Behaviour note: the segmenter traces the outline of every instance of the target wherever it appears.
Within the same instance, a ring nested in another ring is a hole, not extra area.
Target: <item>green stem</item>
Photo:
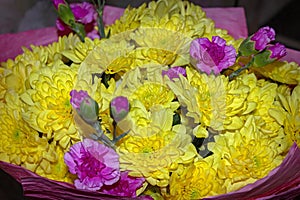
[[[237,76],[243,71],[247,69],[252,65],[253,61],[253,58],[252,60],[248,62],[248,63],[237,70],[233,72],[228,76],[230,81],[235,77]]]
[[[92,126],[94,127],[96,131],[95,135],[97,139],[98,140],[102,141],[104,144],[114,149],[115,149],[115,143],[108,138],[104,133],[101,128],[98,122],[97,122]]]
[[[94,127],[96,131],[97,132],[91,135],[92,139],[97,140],[98,140],[102,141],[105,145],[114,149],[115,149],[115,144],[120,140],[126,136],[130,131],[130,130],[127,131],[118,136],[116,136],[116,123],[113,123],[114,128],[113,133],[113,140],[111,140],[105,135],[100,126],[98,122],[97,122],[93,124],[93,128]]]
[[[104,29],[104,26],[103,19],[102,15],[99,15],[99,18],[97,20],[98,29],[100,30],[98,30],[100,37],[101,38],[105,38],[106,37]]]
[[[117,123],[114,119],[113,124],[113,130],[114,128],[113,133],[113,141],[111,141],[115,144],[116,143],[127,135],[130,131],[130,130],[127,131],[118,136],[117,135],[116,131],[117,127]]]
[[[102,38],[106,38],[105,32],[104,30],[103,13],[105,2],[105,0],[101,1],[103,0],[98,0],[96,5],[94,0],[93,1],[93,2],[97,9],[96,8],[98,15],[97,21],[98,31],[101,39]],[[98,7],[97,5],[98,3]]]

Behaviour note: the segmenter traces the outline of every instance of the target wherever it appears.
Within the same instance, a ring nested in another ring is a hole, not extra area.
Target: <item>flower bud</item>
[[[92,124],[97,121],[98,117],[99,107],[97,102],[90,97],[86,91],[80,90],[79,92],[75,90],[73,90],[70,92],[71,98],[70,103],[77,111],[81,118],[87,122],[87,123]]]
[[[80,107],[79,114],[87,123],[91,124],[95,123],[98,119],[99,108],[98,104],[95,100],[88,96],[81,102]]]
[[[125,118],[129,111],[129,102],[127,98],[123,96],[117,96],[111,101],[110,105],[110,109],[111,115],[116,122],[118,122]]]
[[[257,54],[253,57],[253,66],[256,67],[262,67],[275,61],[281,58],[287,54],[285,46],[279,43],[274,44],[276,45],[269,46],[263,51],[261,53]]]
[[[253,54],[257,54],[260,51],[264,50],[269,43],[274,40],[275,40],[275,33],[274,29],[267,26],[268,27],[263,27],[258,30],[257,32],[250,36],[242,42],[240,46],[238,51],[241,56],[249,56]]]
[[[268,47],[268,51],[269,49],[272,53],[270,57],[270,58],[279,59],[283,57],[287,54],[286,49],[284,45],[279,43],[276,43],[275,45]]]
[[[271,43],[270,42],[275,40],[275,32],[273,28],[266,26],[261,28],[255,33],[251,36],[250,40],[254,41],[255,43],[255,49],[259,51],[260,51],[266,48],[267,44]]]

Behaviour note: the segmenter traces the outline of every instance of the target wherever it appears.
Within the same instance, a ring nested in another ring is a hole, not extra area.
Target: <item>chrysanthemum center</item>
[[[145,108],[149,110],[153,105],[161,104],[162,105],[166,105],[170,103],[174,98],[174,94],[165,86],[161,84],[157,83],[149,83],[141,86],[133,93],[132,98],[133,99],[137,99],[141,101],[144,104]]]
[[[20,137],[20,131],[19,130],[15,130],[13,135],[14,137],[14,139],[19,139]]]

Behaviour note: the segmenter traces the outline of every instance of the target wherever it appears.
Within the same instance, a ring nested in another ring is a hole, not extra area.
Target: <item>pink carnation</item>
[[[97,26],[97,18],[98,16],[95,7],[90,3],[84,2],[82,3],[73,3],[69,5],[72,12],[74,16],[76,22],[83,24],[86,34],[86,36],[92,39],[99,38],[100,38],[98,31],[94,28]],[[60,36],[67,35],[72,32],[73,32],[71,28],[60,19],[56,19],[56,26],[58,30],[58,35]],[[53,0],[53,3],[57,10],[59,4],[61,4],[65,1],[61,0]]]
[[[89,139],[84,139],[83,141],[75,144],[71,147],[69,152],[64,155],[65,164],[69,167],[69,171],[73,174],[75,174],[79,177],[74,182],[75,187],[79,189],[84,189],[94,191],[99,190],[104,185],[111,185],[115,183],[119,180],[120,176],[119,165],[119,157],[117,153],[112,149],[96,141]]]
[[[213,36],[211,41],[210,42],[208,38],[199,38],[192,41],[190,48],[190,54],[192,58],[196,61],[196,66],[199,70],[208,74],[211,74],[212,72],[217,75],[218,74],[224,69],[225,69],[231,66],[235,63],[236,57],[236,51],[232,45],[228,46],[225,40],[218,36]]]
[[[93,5],[89,3],[85,2],[81,3],[76,3],[70,4],[70,7],[73,13],[76,20],[77,21],[82,23],[85,24],[92,23],[90,22],[96,21],[97,15],[97,13]]]
[[[108,186],[103,186],[101,190],[101,192],[105,193],[106,194],[110,194],[118,196],[127,197],[136,197],[136,191],[140,188],[141,188],[145,180],[143,177],[139,178],[128,176],[128,172],[121,172],[121,176],[119,181],[112,185]]]

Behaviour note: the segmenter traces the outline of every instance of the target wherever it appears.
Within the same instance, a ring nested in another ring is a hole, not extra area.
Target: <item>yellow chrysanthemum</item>
[[[256,103],[256,107],[251,114],[255,116],[256,124],[258,129],[263,133],[267,135],[273,139],[277,138],[279,147],[284,151],[288,148],[287,143],[281,138],[284,138],[283,133],[283,129],[281,125],[270,115],[270,109],[280,109],[280,106],[276,105],[274,101],[276,97],[277,93],[278,85],[264,80],[265,79],[261,79],[256,82],[255,86],[251,89],[248,98],[247,96],[247,101],[251,101]]]
[[[195,199],[201,199],[205,197],[221,194],[226,191],[222,184],[223,184],[223,180],[216,178],[216,171],[212,168],[210,164],[204,160],[200,160],[185,167],[181,168],[172,173],[170,180],[170,194],[165,195],[166,199],[184,199],[188,200]]]
[[[71,49],[80,41],[79,39],[76,35],[70,34],[71,35],[60,37],[59,37],[58,41],[52,43],[47,46],[38,46],[32,45],[31,44],[30,49],[28,49],[24,47],[22,48],[24,53],[21,54],[17,56],[14,60],[15,64],[16,63],[22,62],[24,66],[28,65],[32,67],[39,68],[45,66],[51,66],[54,62],[58,60],[62,60],[64,62],[68,62],[68,60],[61,54],[65,50]]]
[[[74,181],[77,177],[69,172],[68,166],[65,164],[64,159],[65,149],[63,149],[59,146],[55,145],[53,143],[49,145],[50,149],[48,154],[43,157],[40,162],[39,165],[35,171],[38,175],[57,181],[61,181],[65,182],[74,183]]]
[[[190,124],[192,126],[197,127],[194,130],[194,134],[198,137],[207,137],[207,133],[204,128],[209,127],[219,131],[240,129],[244,123],[242,116],[248,114],[256,108],[256,103],[247,99],[251,88],[256,77],[252,75],[246,75],[230,82],[223,75],[219,76],[209,76],[205,74],[200,74],[195,70],[187,67],[187,78],[183,77],[177,80],[168,82],[169,86],[176,95],[182,107],[186,107],[187,111],[186,116],[192,118],[194,121],[194,125]],[[200,128],[196,125],[201,124]]]
[[[16,62],[16,63],[11,60],[7,61],[4,69],[3,70],[3,76],[1,77],[1,81],[5,86],[5,92],[2,94],[4,95],[6,91],[13,90],[20,94],[24,92],[29,86],[27,79],[32,71],[37,69],[38,68],[31,66],[33,65],[27,64],[27,65],[22,62]]]
[[[36,62],[39,61],[50,67],[54,64],[53,63],[59,60],[64,61],[62,62],[67,63],[70,61],[62,53],[66,50],[73,49],[76,45],[77,43],[81,43],[80,40],[77,35],[70,34],[67,36],[59,37],[58,41],[52,43],[47,46],[37,46],[31,45],[31,50],[27,50],[25,51],[29,53],[27,54],[32,54],[32,60]],[[30,57],[26,54],[25,54],[22,59],[26,59],[27,63],[28,62],[30,61]],[[35,58],[39,57],[39,60]],[[16,60],[18,60],[17,57]]]
[[[4,77],[5,77],[5,72],[6,70],[0,66],[0,102],[3,102],[4,101],[4,97],[7,89],[7,85],[6,85]]]
[[[124,96],[128,97],[129,101],[138,100],[144,105],[147,110],[150,110],[152,106],[159,105],[170,108],[174,110],[178,108],[179,104],[177,102],[173,102],[175,96],[174,94],[165,83],[163,79],[162,72],[163,69],[167,70],[167,66],[153,64],[151,65],[144,65],[146,66],[136,68],[126,73],[123,77],[122,83],[118,87],[115,93],[116,96]]]
[[[166,187],[169,183],[169,172],[175,169],[178,163],[187,163],[192,162],[197,153],[196,153],[195,149],[191,143],[191,137],[186,134],[185,126],[179,125],[172,127],[172,120],[173,112],[171,109],[158,106],[150,112],[147,111],[139,101],[134,101],[129,115],[132,120],[129,120],[132,122],[129,135],[122,141],[117,150],[120,156],[120,166],[122,170],[129,170],[131,175],[136,176],[143,176],[152,185],[157,185],[161,187]]]
[[[95,46],[99,45],[100,41],[101,40],[97,39],[92,40],[89,38],[85,38],[85,42],[84,43],[80,42],[77,42],[74,46],[69,49],[68,49],[61,51],[62,55],[69,59],[70,60],[74,63],[79,64],[81,64],[87,56],[88,56],[89,52],[93,50]]]
[[[28,80],[31,72],[37,71],[41,68],[46,67],[46,66],[51,67],[55,60],[61,60],[67,63],[67,60],[62,54],[63,51],[72,48],[75,44],[79,42],[78,37],[71,34],[68,36],[60,37],[58,42],[55,42],[49,45],[44,47],[31,45],[31,49],[23,48],[23,53],[19,55],[13,60],[9,59],[5,62],[1,63],[0,87],[3,87],[3,91],[1,88],[0,99],[3,99],[5,92],[12,89],[16,91],[20,94],[30,87]]]
[[[0,138],[0,160],[15,164],[20,165],[32,171],[35,171],[43,157],[48,151],[48,140],[45,138],[39,137],[39,133],[28,125],[21,117],[21,105],[18,101],[18,95],[15,93],[6,94],[6,100],[16,100],[7,103],[9,104],[0,103],[0,127],[1,131]]]
[[[113,74],[118,73],[121,75],[133,68],[151,63],[166,65],[181,65],[188,64],[189,60],[189,46],[191,39],[177,32],[167,30],[160,28],[140,28],[136,30],[121,33],[112,36],[108,39],[101,42],[95,48],[87,57],[81,65],[84,68],[88,67],[92,68],[94,72],[102,73],[104,71],[108,74]],[[81,70],[87,70],[86,68]]]
[[[238,132],[233,133],[229,132],[215,137],[215,143],[209,143],[209,149],[213,152],[214,166],[213,166],[217,171],[218,177],[225,180],[225,185],[228,193],[264,177],[273,169],[281,163],[283,158],[277,150],[277,142],[269,137],[261,133],[257,128],[255,124],[255,120],[253,116],[249,116],[243,128]]]
[[[293,89],[291,94],[287,94],[285,90],[278,90],[277,97],[278,101],[274,103],[278,105],[280,105],[275,108],[270,109],[269,114],[282,126],[283,126],[285,137],[286,140],[288,144],[288,149],[295,141],[299,146],[300,142],[300,86],[298,85]]]
[[[144,4],[137,8],[127,8],[124,13],[122,17],[110,26],[106,27],[106,32],[110,31],[112,35],[127,31],[130,31],[140,27],[145,28],[155,28],[168,30],[174,32],[179,32],[189,38],[207,37],[211,37],[211,35],[219,35],[219,36],[229,40],[234,41],[232,37],[228,35],[225,30],[215,29],[213,20],[206,18],[206,15],[202,8],[191,3],[187,1],[173,0],[160,0],[158,1],[151,1],[148,5]]]
[[[255,71],[273,80],[281,83],[290,84],[299,84],[300,82],[300,69],[299,64],[295,63],[296,62],[276,61],[272,63],[265,66],[261,68],[255,68]]]
[[[69,67],[58,62],[51,68],[44,68],[30,74],[29,81],[32,89],[28,89],[25,93],[21,95],[22,100],[27,104],[23,117],[30,125],[38,131],[47,135],[47,139],[52,139],[56,142],[57,140],[63,148],[67,148],[73,143],[79,140],[79,135],[73,120],[72,109],[70,102],[70,92],[73,88],[76,80],[76,71]]]
[[[211,38],[214,34],[224,38],[228,44],[232,44],[237,48],[240,42],[235,40],[224,30],[216,29],[212,20],[205,17],[205,14],[200,7],[186,1],[171,0],[173,1],[161,0],[156,2],[152,2],[147,6],[145,4],[135,9],[126,9],[121,19],[116,21],[113,25],[106,27],[106,32],[110,31],[111,35],[109,39],[102,42],[97,46],[87,58],[83,65],[98,69],[99,74],[104,71],[109,74],[119,73],[123,73],[138,66],[153,62],[155,63],[174,66],[179,65],[185,65],[189,63],[189,45],[193,38],[206,37]]]

